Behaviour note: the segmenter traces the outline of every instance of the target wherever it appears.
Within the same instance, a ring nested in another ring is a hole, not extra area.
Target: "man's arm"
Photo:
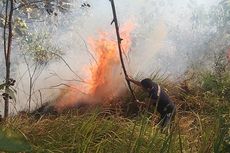
[[[131,82],[135,84],[140,87],[142,87],[141,82],[139,81],[137,81],[127,76],[126,79]]]
[[[137,85],[138,86],[142,87],[141,82],[139,81],[137,81],[133,79],[128,76],[127,75],[126,79],[131,82]],[[141,108],[142,109],[145,107],[147,107],[146,103],[142,102],[141,102],[138,100],[134,101],[136,102],[137,106]]]

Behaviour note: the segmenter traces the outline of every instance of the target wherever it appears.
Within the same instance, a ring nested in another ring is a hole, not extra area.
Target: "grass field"
[[[56,116],[46,116],[36,119],[29,115],[19,115],[12,117],[1,123],[1,129],[10,129],[18,131],[24,135],[33,149],[28,152],[49,153],[112,153],[195,153],[226,153],[230,152],[230,105],[229,100],[230,76],[228,71],[222,79],[218,78],[208,73],[196,76],[181,82],[173,82],[166,79],[158,79],[157,74],[153,76],[153,80],[157,80],[168,93],[177,106],[177,114],[174,123],[169,127],[161,131],[156,123],[157,115],[154,111],[152,114],[142,111],[139,114],[135,116],[125,113],[124,108],[120,103],[126,104],[130,102],[128,95],[118,100],[114,100],[110,106],[97,106],[81,110],[70,110]],[[135,89],[139,100],[144,100],[146,96],[141,90]]]

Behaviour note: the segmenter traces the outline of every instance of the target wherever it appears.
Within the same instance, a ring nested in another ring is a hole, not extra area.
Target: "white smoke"
[[[202,6],[205,8],[204,12],[207,12],[212,5],[217,5],[219,0],[161,0],[114,0],[116,5],[118,17],[120,25],[124,24],[127,20],[131,20],[135,23],[136,27],[132,34],[132,47],[127,59],[131,75],[135,75],[140,72],[143,76],[148,76],[155,70],[160,69],[175,77],[183,73],[188,65],[189,55],[193,50],[198,36],[194,35],[193,26],[191,19],[193,14],[192,9]],[[75,73],[72,72],[65,63],[61,60],[48,64],[37,79],[33,90],[32,103],[33,108],[37,105],[39,106],[41,101],[44,102],[49,100],[58,94],[58,90],[50,87],[56,86],[70,81],[76,82],[77,74],[84,78],[88,77],[84,70],[89,63],[95,62],[87,46],[87,40],[89,36],[97,37],[99,31],[104,31],[111,32],[115,37],[114,26],[110,24],[112,20],[112,12],[109,0],[96,0],[80,1],[74,0],[73,7],[69,13],[62,14],[58,13],[58,16],[49,17],[43,22],[37,22],[30,25],[32,27],[31,31],[38,33],[49,32],[52,37],[52,45],[58,46],[64,53],[63,57],[68,64]],[[26,65],[22,58],[17,58],[17,63],[16,68],[15,80],[19,80],[17,88],[17,102],[15,105],[16,110],[20,110],[28,108],[28,90],[29,92],[28,75]],[[88,3],[92,6],[88,8],[81,8],[83,2]],[[11,112],[15,112],[14,107],[11,107]],[[200,35],[209,30],[206,30],[200,32]]]

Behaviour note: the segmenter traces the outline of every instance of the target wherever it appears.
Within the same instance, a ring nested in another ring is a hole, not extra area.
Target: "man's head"
[[[145,80],[144,78],[141,82],[142,87],[146,90],[148,91],[152,91],[151,90],[153,86],[153,81],[151,79],[147,78]]]

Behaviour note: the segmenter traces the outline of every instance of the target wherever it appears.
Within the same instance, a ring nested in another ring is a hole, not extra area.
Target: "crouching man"
[[[160,121],[159,125],[163,128],[167,126],[171,121],[174,117],[176,113],[176,108],[175,104],[171,101],[169,97],[164,90],[161,89],[159,85],[151,80],[152,79],[147,78],[141,81],[137,81],[129,77],[125,78],[138,86],[142,87],[143,90],[149,93],[150,101],[150,103],[156,107],[156,109],[160,114]]]

